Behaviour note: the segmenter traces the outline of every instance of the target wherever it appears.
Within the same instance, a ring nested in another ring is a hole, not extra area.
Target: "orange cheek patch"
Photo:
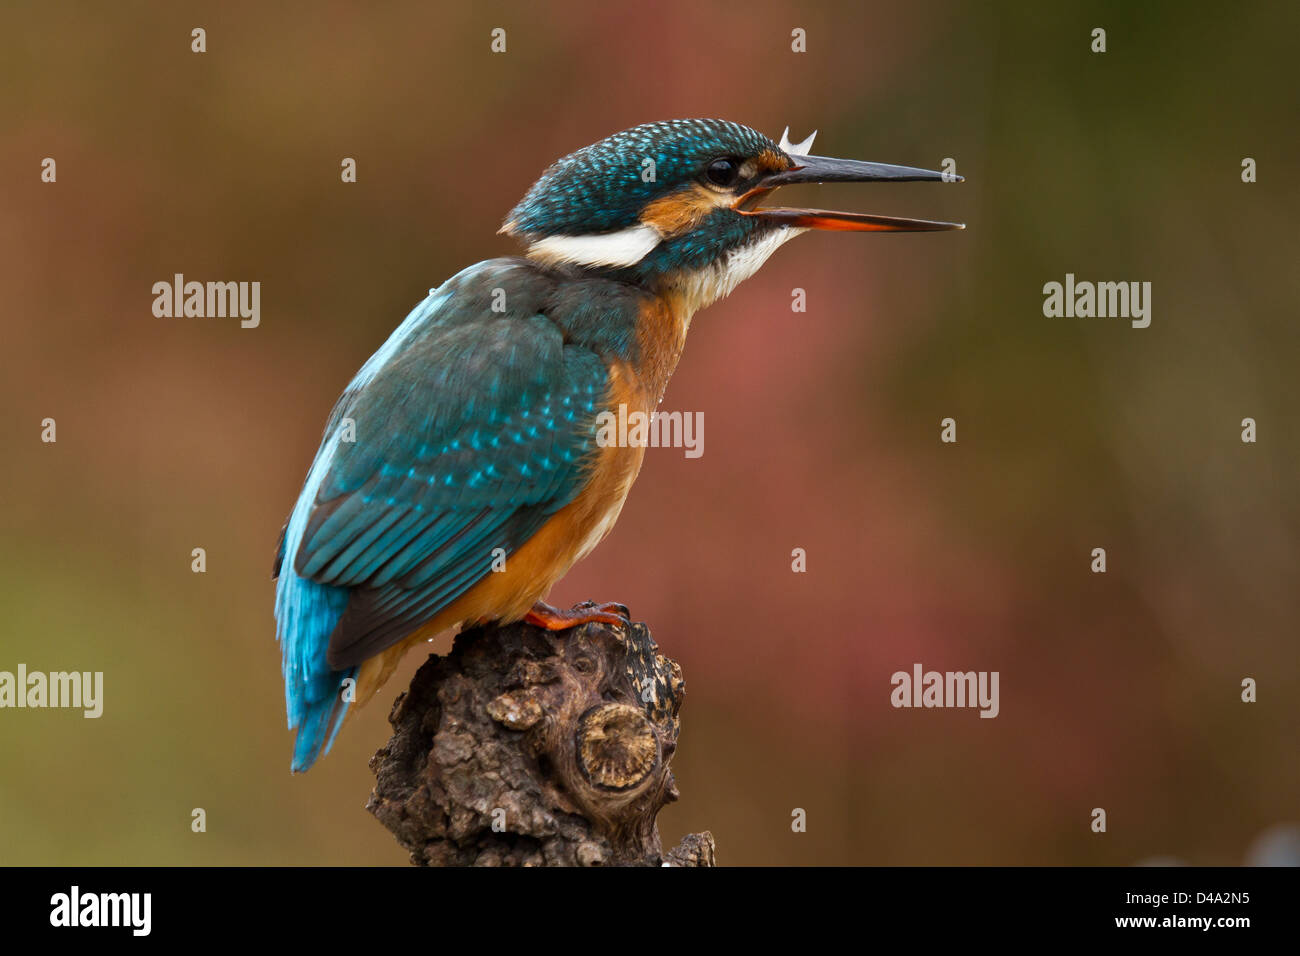
[[[695,227],[713,210],[730,204],[732,198],[724,193],[716,193],[698,184],[693,185],[655,200],[647,205],[641,215],[641,221],[653,227],[665,236],[672,236]]]
[[[779,172],[789,169],[791,165],[790,161],[781,153],[771,150],[764,150],[754,159],[759,170],[764,173]]]

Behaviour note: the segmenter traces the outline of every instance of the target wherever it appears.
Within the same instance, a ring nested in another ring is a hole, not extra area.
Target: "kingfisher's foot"
[[[553,631],[563,630],[588,623],[600,623],[614,625],[630,626],[630,612],[626,606],[614,602],[598,605],[590,601],[581,603],[568,610],[562,610],[540,601],[524,616],[524,622]]]

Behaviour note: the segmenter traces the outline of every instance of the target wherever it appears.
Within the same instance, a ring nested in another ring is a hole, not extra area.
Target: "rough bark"
[[[377,781],[367,807],[395,836],[417,865],[714,865],[714,840],[709,832],[689,835],[671,852],[663,853],[655,819],[661,807],[679,796],[669,764],[676,747],[684,686],[679,665],[662,655],[643,623],[626,627],[589,624],[556,633],[521,623],[468,630],[457,637],[449,656],[431,655],[394,705],[390,718],[394,736],[370,761]]]

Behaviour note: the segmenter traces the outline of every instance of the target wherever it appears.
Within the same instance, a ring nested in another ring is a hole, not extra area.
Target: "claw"
[[[562,610],[540,601],[524,616],[524,622],[553,631],[563,630],[589,623],[598,623],[620,626],[630,626],[630,612],[626,606],[613,602],[598,605],[590,601],[584,602],[568,610]]]

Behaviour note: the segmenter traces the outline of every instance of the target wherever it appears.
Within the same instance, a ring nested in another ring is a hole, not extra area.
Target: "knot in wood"
[[[659,757],[658,737],[644,712],[625,704],[607,703],[590,710],[580,719],[577,740],[579,765],[592,784],[605,789],[619,791],[632,789],[646,779],[656,767]]]

